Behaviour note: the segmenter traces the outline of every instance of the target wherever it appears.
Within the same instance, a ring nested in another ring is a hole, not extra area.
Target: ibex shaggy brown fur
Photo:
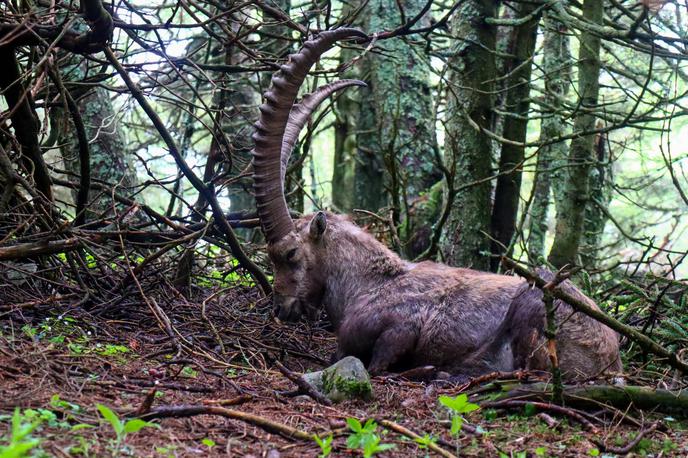
[[[301,128],[318,104],[338,89],[365,83],[353,80],[338,81],[324,86],[296,101],[299,89],[312,64],[339,39],[368,37],[355,29],[338,29],[321,33],[290,58],[273,77],[271,88],[265,95],[266,103],[260,107],[261,116],[256,126],[254,158],[254,182],[258,212],[268,245],[268,254],[274,266],[274,311],[280,319],[293,320],[303,315],[314,316],[324,307],[338,336],[338,356],[353,355],[362,359],[372,373],[430,365],[453,374],[475,375],[494,370],[513,370],[519,368],[548,369],[549,363],[543,344],[544,309],[540,291],[531,288],[520,278],[451,267],[431,262],[412,263],[403,260],[346,217],[322,212],[293,221],[286,205],[283,188],[286,165]],[[567,378],[592,377],[606,371],[621,370],[617,337],[612,330],[588,317],[571,311],[565,304],[557,302],[558,334],[557,342],[562,371]],[[563,287],[584,298],[569,282]]]

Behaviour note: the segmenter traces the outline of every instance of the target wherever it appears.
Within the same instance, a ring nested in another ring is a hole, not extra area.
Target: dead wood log
[[[631,407],[638,409],[655,411],[674,415],[688,419],[688,392],[678,392],[641,386],[582,385],[581,386],[564,386],[563,399],[565,405],[583,409],[588,408],[598,408],[602,405],[608,405],[623,411]],[[525,401],[541,401],[551,399],[551,384],[543,383],[536,383],[531,385],[522,385],[498,396],[497,400],[517,399]]]

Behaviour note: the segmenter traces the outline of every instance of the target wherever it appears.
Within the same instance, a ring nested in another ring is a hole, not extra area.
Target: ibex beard
[[[451,267],[433,262],[412,263],[403,260],[372,236],[345,217],[321,212],[292,221],[284,197],[284,180],[289,157],[303,125],[320,102],[337,90],[364,83],[353,80],[336,81],[319,88],[296,103],[298,91],[310,68],[338,39],[367,37],[353,28],[323,32],[306,43],[273,77],[256,129],[253,168],[257,209],[268,245],[268,253],[274,267],[274,307],[276,316],[283,320],[295,320],[304,315],[313,319],[324,307],[338,337],[338,357],[353,355],[363,360],[373,374],[430,365],[451,374],[471,376],[497,370],[548,369],[550,362],[544,339],[545,316],[541,293],[519,278]],[[560,368],[567,379],[587,378],[621,370],[617,336],[611,329],[557,301],[557,349]],[[593,306],[598,307],[567,281],[561,287]],[[551,273],[541,270],[540,275],[551,277]]]

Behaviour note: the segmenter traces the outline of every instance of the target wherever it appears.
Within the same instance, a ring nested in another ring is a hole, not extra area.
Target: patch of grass
[[[116,356],[120,356],[123,354],[129,353],[130,351],[128,347],[121,345],[107,344],[103,346],[97,344],[96,346],[95,353],[101,356],[107,357]]]

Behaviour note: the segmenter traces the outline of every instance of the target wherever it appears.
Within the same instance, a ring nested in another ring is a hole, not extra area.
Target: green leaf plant
[[[116,437],[113,449],[113,455],[116,456],[120,453],[122,444],[128,435],[138,432],[144,428],[149,427],[159,427],[155,424],[136,418],[124,421],[119,418],[116,413],[106,406],[101,404],[96,404],[96,406],[101,415],[111,426],[115,433]]]

